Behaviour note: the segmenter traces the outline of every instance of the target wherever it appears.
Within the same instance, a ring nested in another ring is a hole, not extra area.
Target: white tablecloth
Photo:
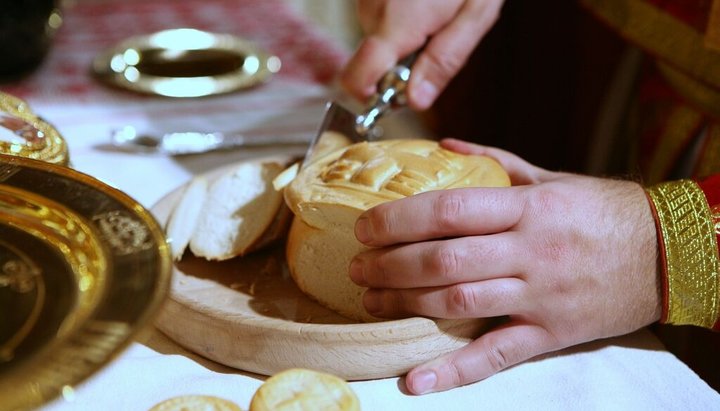
[[[660,345],[650,333],[644,330],[628,336],[587,344],[557,353],[552,356],[518,365],[480,382],[448,391],[421,396],[403,394],[398,378],[350,383],[352,388],[358,396],[363,410],[531,410],[705,410],[720,409],[720,396]],[[136,342],[120,358],[76,390],[70,400],[61,399],[45,407],[45,411],[106,410],[147,410],[163,400],[184,395],[209,395],[227,399],[247,410],[253,394],[262,382],[262,377],[249,375],[239,372],[213,371],[182,355],[161,354]]]

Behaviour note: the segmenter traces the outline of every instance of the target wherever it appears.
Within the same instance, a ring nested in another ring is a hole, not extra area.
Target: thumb
[[[462,348],[419,366],[410,371],[405,378],[406,387],[412,394],[422,394],[446,390],[478,381],[486,378],[506,368],[524,361],[536,356],[559,348],[554,337],[539,325],[512,322],[494,329]]]

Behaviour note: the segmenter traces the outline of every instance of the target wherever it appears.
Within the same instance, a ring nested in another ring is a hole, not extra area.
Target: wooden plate
[[[268,376],[291,367],[303,367],[329,372],[349,380],[382,378],[402,375],[415,366],[465,345],[479,335],[487,324],[487,320],[433,320],[419,317],[373,323],[358,323],[323,307],[303,294],[289,276],[284,258],[283,245],[252,255],[221,262],[210,262],[187,254],[175,266],[169,298],[156,324],[159,329],[182,346],[207,358],[235,368]],[[184,185],[161,199],[152,209],[160,222],[165,222],[184,189]],[[212,181],[228,169],[224,167],[205,175]]]

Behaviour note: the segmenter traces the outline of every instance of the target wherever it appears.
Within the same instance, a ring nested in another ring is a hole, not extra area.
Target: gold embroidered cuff
[[[720,316],[720,259],[718,255],[718,242],[710,209],[703,192],[695,182],[690,180],[661,183],[646,190],[656,213],[662,255],[664,262],[664,309],[662,322],[679,325],[688,324],[712,328]]]

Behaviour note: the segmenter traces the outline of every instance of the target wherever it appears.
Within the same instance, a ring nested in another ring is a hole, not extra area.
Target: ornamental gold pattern
[[[717,226],[703,192],[697,184],[689,179],[671,182],[662,183],[648,189],[647,191],[656,209],[664,248],[667,278],[667,317],[664,322],[678,325],[687,324],[712,328],[720,315],[720,262],[716,232]]]
[[[152,248],[154,244],[152,235],[142,223],[129,214],[120,210],[115,210],[97,215],[92,218],[102,232],[113,249],[119,255],[127,255]]]
[[[2,265],[2,269],[0,269],[0,287],[8,287],[18,293],[27,293],[35,289],[36,278],[40,276],[40,270],[31,263],[18,259],[17,259],[15,260],[11,260]]]

